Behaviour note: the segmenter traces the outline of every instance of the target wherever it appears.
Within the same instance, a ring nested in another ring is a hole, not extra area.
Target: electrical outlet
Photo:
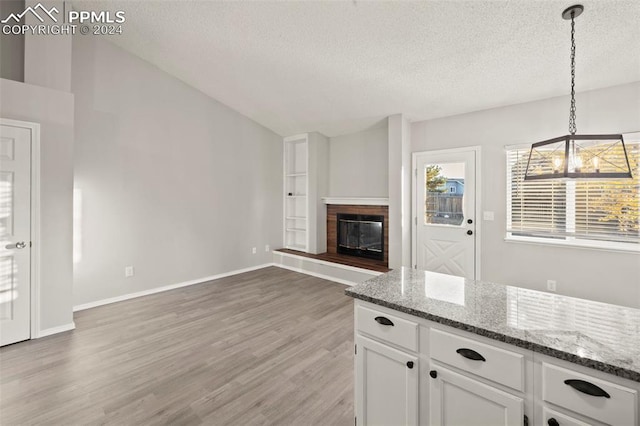
[[[134,267],[132,266],[126,266],[125,269],[125,276],[126,278],[133,277],[134,275]]]
[[[252,254],[256,254],[257,253],[257,249],[258,248],[254,247],[252,249]]]
[[[557,282],[554,280],[547,280],[547,290],[552,292],[556,292],[557,288]]]
[[[270,247],[267,243],[267,245],[265,245],[265,252],[269,252],[270,251]]]

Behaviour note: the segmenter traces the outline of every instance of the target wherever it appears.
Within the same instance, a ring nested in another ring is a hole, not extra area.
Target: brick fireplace
[[[341,255],[338,251],[338,214],[345,215],[376,216],[381,216],[383,219],[383,230],[382,259],[378,260],[368,259],[369,261],[374,262],[383,266],[388,266],[388,206],[380,205],[366,205],[344,204],[327,204],[327,253],[331,255]]]

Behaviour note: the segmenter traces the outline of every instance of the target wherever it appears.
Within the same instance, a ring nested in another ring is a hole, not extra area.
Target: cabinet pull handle
[[[394,323],[390,320],[388,318],[381,316],[377,316],[379,317],[375,317],[375,321],[382,325],[389,326],[394,326]]]
[[[477,361],[486,361],[486,360],[482,355],[475,351],[471,349],[465,348],[460,348],[456,350],[457,353],[466,358],[469,359]]]
[[[592,396],[610,398],[610,395],[604,390],[596,385],[586,381],[575,379],[569,379],[564,381],[565,384],[572,387],[578,391]]]
[[[431,370],[429,373],[430,377],[435,378],[433,379],[437,378],[437,371],[435,370]]]
[[[524,426],[529,426],[529,420],[527,415],[524,415],[524,421],[523,419]]]
[[[547,424],[548,422],[548,426],[560,426],[559,422],[554,418],[549,418]]]
[[[406,364],[406,366],[410,369],[412,369],[414,365],[414,362],[412,361],[408,361]]]

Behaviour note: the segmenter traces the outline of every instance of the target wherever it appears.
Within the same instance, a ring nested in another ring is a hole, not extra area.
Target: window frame
[[[621,252],[640,253],[640,243],[613,241],[598,239],[577,238],[575,237],[558,235],[558,238],[516,235],[511,231],[512,209],[511,166],[509,162],[509,152],[518,149],[530,149],[530,144],[505,145],[504,150],[505,178],[506,176],[505,189],[505,203],[506,211],[505,234],[504,241],[510,243],[520,243],[537,245],[566,247],[595,250]],[[576,205],[575,192],[575,181],[568,180],[566,191],[566,206],[565,217],[567,229],[575,228]],[[624,136],[635,136],[632,140],[636,141],[640,135],[640,132],[630,133]]]

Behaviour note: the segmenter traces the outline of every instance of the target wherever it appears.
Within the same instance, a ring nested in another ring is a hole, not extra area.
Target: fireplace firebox
[[[337,214],[337,251],[338,253],[380,260],[384,260],[384,216],[372,215],[346,214]]]

